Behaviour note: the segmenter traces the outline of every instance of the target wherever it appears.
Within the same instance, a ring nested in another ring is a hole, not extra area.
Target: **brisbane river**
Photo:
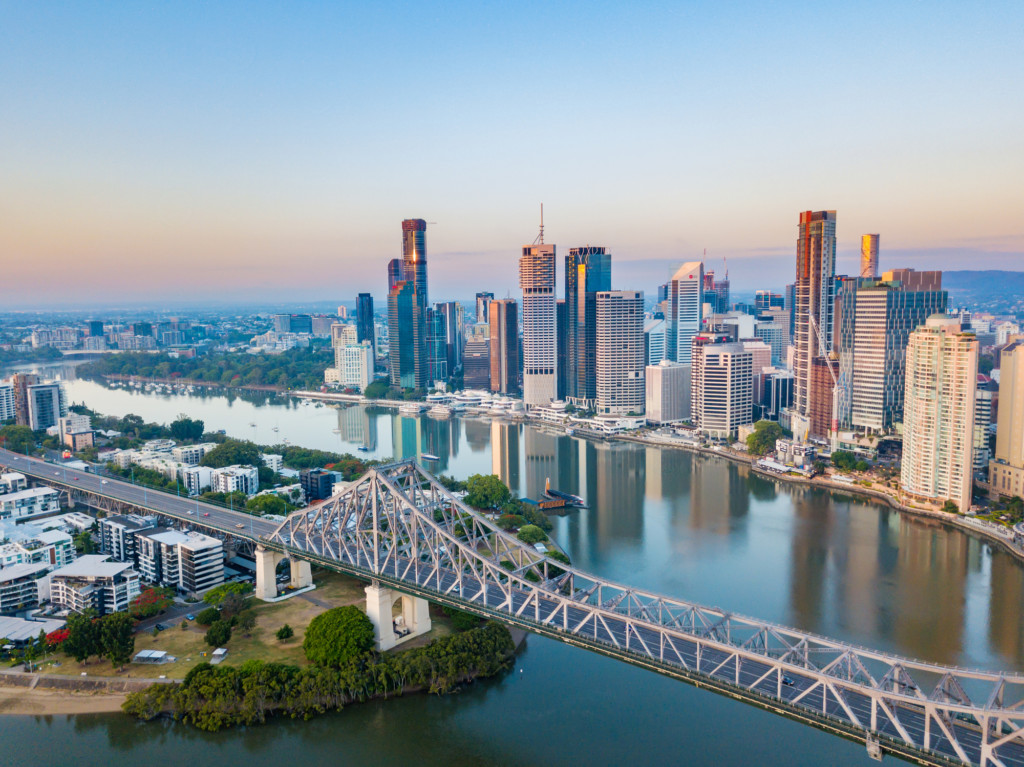
[[[148,421],[169,422],[183,412],[235,437],[353,453],[363,444],[372,458],[439,456],[430,469],[462,478],[474,473],[496,473],[523,497],[538,497],[548,476],[556,488],[581,495],[588,507],[555,519],[554,535],[577,566],[614,580],[875,648],[943,663],[992,669],[1024,669],[1024,570],[1012,557],[958,530],[901,515],[875,503],[764,479],[725,459],[630,443],[592,442],[528,426],[468,418],[441,421],[360,407],[318,407],[280,398],[143,394],[69,379],[68,399],[112,415],[138,414]],[[207,734],[172,723],[140,724],[118,715],[3,718],[4,753],[26,764],[94,765],[164,763],[200,765],[562,765],[869,765],[864,747],[706,691],[550,640],[531,635],[514,671],[446,697],[419,695],[357,706],[307,722],[280,720],[256,729]]]

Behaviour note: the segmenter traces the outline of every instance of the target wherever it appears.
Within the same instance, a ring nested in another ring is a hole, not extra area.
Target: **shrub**
[[[196,622],[202,626],[209,626],[220,619],[220,612],[214,607],[208,607],[201,611],[196,617]]]
[[[375,639],[373,625],[367,616],[355,606],[349,605],[330,609],[314,618],[307,629],[304,640],[303,646],[307,659],[316,664],[332,667],[339,667],[351,660],[372,650]]]
[[[276,638],[280,641],[286,641],[294,636],[294,631],[287,622],[276,631]]]
[[[523,526],[518,532],[517,537],[520,541],[529,544],[533,544],[544,541],[548,538],[547,534],[537,526],[528,524]]]
[[[231,625],[226,621],[222,620],[218,620],[211,624],[205,635],[205,642],[212,647],[218,647],[227,643],[231,637]]]

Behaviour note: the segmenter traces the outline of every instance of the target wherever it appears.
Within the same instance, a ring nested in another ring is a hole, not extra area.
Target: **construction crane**
[[[838,449],[838,416],[840,385],[835,371],[833,362],[836,357],[834,350],[827,347],[817,322],[811,312],[807,312],[808,319],[818,341],[818,349],[825,360],[831,377],[833,381],[831,418],[829,439],[832,451]]]

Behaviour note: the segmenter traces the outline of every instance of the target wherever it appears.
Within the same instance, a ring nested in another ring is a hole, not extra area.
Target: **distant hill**
[[[983,293],[995,295],[1019,295],[1024,293],[1024,272],[1020,271],[990,270],[963,270],[961,271],[943,271],[942,278],[943,288],[949,291],[969,293]]]

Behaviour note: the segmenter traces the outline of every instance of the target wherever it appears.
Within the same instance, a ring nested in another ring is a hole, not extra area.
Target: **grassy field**
[[[365,610],[364,582],[349,577],[325,571],[314,571],[316,589],[277,603],[265,603],[254,599],[253,608],[257,616],[257,624],[249,636],[236,629],[226,647],[229,652],[224,664],[239,665],[252,659],[303,666],[307,664],[302,648],[305,630],[314,617],[329,608],[353,604]],[[171,627],[155,636],[147,632],[136,634],[135,651],[150,649],[162,650],[178,659],[173,663],[154,665],[129,664],[122,672],[114,669],[109,662],[92,660],[82,665],[60,653],[49,656],[40,668],[40,672],[68,675],[111,676],[145,678],[154,678],[163,675],[171,679],[182,679],[195,665],[208,660],[212,649],[205,641],[205,627],[191,624],[184,630],[180,619],[170,623]],[[435,638],[452,633],[450,621],[432,604],[431,609],[432,631],[401,645],[395,651],[423,645]],[[285,642],[277,640],[275,634],[287,622],[296,634]],[[196,614],[203,608],[197,605]]]

